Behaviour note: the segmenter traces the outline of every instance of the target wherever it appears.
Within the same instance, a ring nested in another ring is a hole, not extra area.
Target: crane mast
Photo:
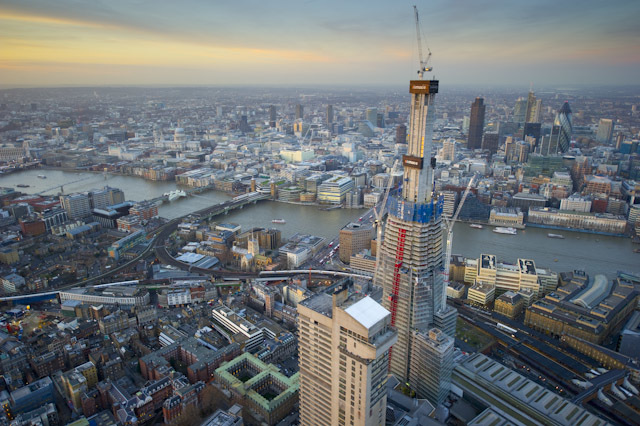
[[[443,266],[444,284],[443,282],[444,289],[442,296],[442,309],[444,309],[446,305],[446,290],[450,281],[449,276],[450,272],[450,262],[452,251],[452,244],[453,228],[463,205],[471,189],[473,183],[477,175],[473,175],[466,188],[456,211],[451,220],[448,220],[445,216],[446,240],[446,253]]]
[[[374,213],[376,218],[377,234],[376,246],[379,251],[382,246],[382,228],[383,224],[382,221],[384,217],[387,204],[388,197],[392,186],[393,175],[397,168],[399,160],[395,160],[389,174],[386,185],[386,190],[380,207],[380,211],[377,210],[377,207],[374,207]],[[377,283],[379,265],[380,265],[379,259],[379,255],[376,255],[376,263],[374,275],[374,283]]]
[[[431,52],[427,46],[428,55],[426,60],[423,59],[423,54],[421,33],[419,21],[419,15],[418,11],[417,6],[414,5],[415,24],[416,28],[417,44],[419,56],[420,67],[417,72],[420,80],[421,78],[422,80],[424,72],[430,72],[433,68],[427,65],[431,56]]]

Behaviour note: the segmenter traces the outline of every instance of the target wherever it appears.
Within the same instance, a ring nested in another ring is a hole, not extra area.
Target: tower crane
[[[376,257],[376,265],[374,275],[374,282],[377,282],[378,276],[378,272],[380,264],[380,250],[382,246],[382,230],[383,224],[382,222],[384,217],[387,204],[388,197],[392,186],[392,182],[393,174],[396,170],[399,162],[399,160],[395,160],[393,164],[386,183],[386,188],[384,196],[380,208],[379,212],[376,205],[374,208],[374,213],[376,220],[377,231],[376,248],[377,252]]]
[[[300,144],[301,150],[305,147],[304,146],[305,141],[311,130],[311,126],[309,126],[307,130],[304,134],[300,140]],[[308,142],[310,147],[312,141],[312,137],[310,137]]]
[[[450,220],[443,215],[446,233],[446,254],[443,269],[443,273],[444,277],[443,282],[442,304],[441,306],[443,310],[446,306],[446,290],[450,282],[449,277],[450,261],[452,250],[452,246],[453,228],[463,205],[471,189],[473,183],[476,178],[475,174],[470,180],[464,192],[455,214]]]
[[[419,56],[420,66],[419,70],[417,72],[420,80],[421,78],[422,80],[424,72],[430,72],[434,68],[428,65],[431,57],[431,52],[427,45],[427,52],[428,52],[426,60],[424,60],[423,55],[422,43],[420,26],[419,21],[419,16],[417,6],[414,5],[415,22],[416,28],[417,44]]]

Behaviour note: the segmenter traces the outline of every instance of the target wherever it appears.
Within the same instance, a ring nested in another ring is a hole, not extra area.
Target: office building
[[[326,122],[329,126],[330,125],[334,122],[334,110],[333,105],[327,105],[326,114]]]
[[[448,299],[449,298],[456,299],[462,299],[464,296],[466,292],[466,288],[463,283],[451,281],[448,286],[446,290]]]
[[[406,144],[407,130],[406,126],[403,124],[401,124],[396,127],[396,144]]]
[[[377,125],[377,114],[378,116],[377,108],[367,108],[365,114],[365,120],[369,121],[375,128]]]
[[[354,186],[353,181],[350,177],[336,176],[322,182],[318,188],[317,199],[319,203],[330,204],[342,204],[345,200],[347,193],[352,190]]]
[[[554,128],[556,125],[558,130],[557,139],[557,151],[563,153],[567,152],[570,146],[573,129],[572,122],[572,113],[568,101],[565,102],[558,112],[554,124]]]
[[[523,135],[525,138],[529,136],[536,140],[535,145],[536,146],[539,144],[541,136],[541,122],[529,122],[524,125]]]
[[[538,278],[540,285],[540,289],[543,294],[547,294],[555,290],[558,286],[558,273],[547,269],[539,268],[539,266],[536,270]]]
[[[82,219],[91,215],[91,207],[89,195],[88,193],[75,193],[77,194],[61,195],[59,196],[61,206],[66,212],[69,219]]]
[[[409,382],[411,389],[416,391],[416,397],[426,399],[435,406],[441,404],[447,397],[451,388],[451,376],[453,368],[454,339],[437,328],[433,328],[428,331],[413,331],[412,353],[409,377]]]
[[[468,289],[467,298],[469,302],[482,306],[488,306],[494,301],[495,295],[495,285],[489,282],[482,281],[477,278],[475,284]]]
[[[517,134],[520,129],[521,123],[515,123],[511,121],[500,121],[498,124],[498,135],[500,135],[500,140],[503,141],[508,136],[513,136]]]
[[[241,115],[240,120],[238,124],[238,128],[241,132],[246,133],[251,132],[252,130],[248,123],[248,119],[247,115]]]
[[[409,142],[407,153],[403,158],[404,168],[404,183],[401,196],[388,196],[389,213],[382,243],[378,242],[378,271],[374,282],[383,288],[383,305],[391,314],[391,325],[398,329],[398,339],[391,354],[390,371],[401,381],[407,381],[411,359],[412,330],[424,328],[434,324],[437,312],[446,310],[446,295],[441,271],[443,266],[442,197],[437,200],[432,196],[433,180],[433,161],[428,157],[431,151],[434,116],[433,104],[439,81],[427,81],[417,80],[410,83],[411,102]]]
[[[15,293],[23,288],[26,284],[26,280],[21,276],[15,273],[12,273],[0,278],[0,282],[3,288],[6,293]]]
[[[493,132],[488,132],[483,135],[482,144],[481,148],[484,150],[489,150],[492,155],[497,153],[499,146],[499,139],[500,141],[499,133]]]
[[[357,253],[351,257],[350,262],[350,270],[356,273],[373,277],[375,271],[376,259],[374,256],[363,253]]]
[[[350,223],[340,230],[339,237],[339,257],[342,262],[346,263],[350,263],[350,258],[361,251],[370,249],[371,245],[371,241],[374,235],[373,229],[369,224]]]
[[[302,425],[379,425],[385,423],[389,350],[396,341],[396,331],[391,325],[391,313],[369,297],[358,299],[359,294],[349,295],[347,283],[343,283],[331,296],[324,293],[315,294],[298,304],[299,357],[300,375],[300,420]]]
[[[628,223],[632,225],[633,226],[637,226],[640,222],[640,205],[634,205],[630,206],[629,211],[627,218]]]
[[[15,390],[10,395],[11,409],[13,414],[24,413],[28,412],[48,403],[55,403],[54,388],[51,378],[47,376],[39,380],[33,382],[25,386]]]
[[[635,357],[640,353],[640,311],[635,311],[625,325],[620,333],[618,340],[618,352],[624,355]]]
[[[130,327],[134,327],[136,324],[136,320],[135,316],[130,318],[126,312],[118,310],[98,320],[98,325],[100,332],[104,335],[110,335],[115,332],[125,330]]]
[[[441,194],[443,198],[443,215],[449,218],[452,218],[455,212],[456,207],[458,200],[458,192],[452,191],[442,191]]]
[[[485,110],[484,99],[480,97],[477,97],[471,107],[469,131],[467,145],[467,149],[480,149],[482,146],[482,142],[485,114]]]
[[[107,250],[109,257],[119,260],[121,256],[125,255],[127,251],[140,244],[147,241],[146,238],[146,232],[143,230],[137,230],[123,238],[113,243]],[[134,217],[139,219],[138,215]]]
[[[504,293],[496,299],[494,305],[494,311],[511,319],[515,318],[521,314],[524,308],[524,301],[523,297],[519,294],[512,291],[508,291]]]
[[[600,119],[597,130],[596,137],[596,141],[602,143],[607,144],[611,143],[613,135],[614,127],[614,121],[611,119]]]
[[[505,145],[505,162],[509,164],[512,163],[525,163],[528,158],[529,149],[529,145],[522,141],[518,141],[510,136],[506,138]]]
[[[141,219],[146,220],[152,219],[153,217],[158,216],[158,209],[157,204],[150,202],[146,201],[136,202],[130,209],[129,212],[132,215],[139,216]]]
[[[513,196],[510,203],[512,207],[519,207],[523,212],[527,212],[530,208],[537,207],[544,207],[547,202],[547,198],[543,195],[531,193],[527,193],[519,192]]]
[[[529,289],[536,295],[541,295],[542,291],[534,261],[527,259],[518,259],[517,264],[511,264],[503,262],[496,262],[496,255],[486,254],[481,254],[480,259],[467,259],[465,266],[464,282],[471,285],[478,282],[493,286],[499,294],[509,291],[517,292],[523,289]]]
[[[616,136],[616,143],[615,145],[616,151],[620,151],[621,147],[625,140],[625,137],[623,133],[619,132]]]
[[[571,211],[587,213],[591,211],[592,202],[591,199],[582,196],[578,193],[574,193],[568,197],[561,200],[560,207],[560,211]]]
[[[443,161],[454,161],[456,152],[455,150],[456,142],[454,139],[448,139],[443,142],[442,150],[440,154],[440,159]]]
[[[276,127],[277,115],[276,108],[274,105],[270,105],[268,110],[269,116],[269,127],[274,128]]]
[[[314,158],[314,151],[309,149],[293,150],[284,149],[280,151],[280,157],[288,163],[295,162],[303,162]]]
[[[113,188],[106,186],[104,188],[90,191],[88,195],[90,203],[92,209],[105,209],[110,206],[118,205],[124,203],[125,199],[124,192],[117,188]]]
[[[10,423],[13,425],[38,426],[50,426],[59,425],[60,422],[56,405],[52,403],[47,403],[32,410],[19,415]]]
[[[24,159],[27,155],[27,151],[22,147],[8,146],[0,147],[0,162],[9,162],[20,161]]]
[[[489,220],[490,225],[511,227],[523,229],[524,227],[524,215],[520,208],[495,207],[491,209]]]
[[[524,123],[526,119],[527,107],[527,100],[521,97],[516,100],[514,107],[513,114],[513,123]]]
[[[298,120],[302,120],[304,116],[304,109],[303,105],[299,104],[298,103],[295,107],[295,119]]]
[[[126,306],[141,306],[148,305],[150,301],[150,297],[149,293],[146,289],[133,286],[129,287],[123,286],[111,286],[101,291],[85,288],[75,288],[59,292],[60,303],[63,303],[68,300],[76,300],[84,303],[95,304],[119,305]]]
[[[525,119],[525,123],[540,123],[540,115],[541,101],[536,98],[533,91],[530,91],[528,95]]]
[[[622,235],[625,233],[627,222],[624,216],[617,216],[606,213],[584,213],[568,211],[563,211],[551,208],[531,207],[528,214],[528,225],[542,225],[570,229],[600,232],[609,234]]]
[[[212,324],[215,329],[227,339],[230,343],[234,340],[233,336],[237,334],[242,336],[245,351],[250,351],[259,347],[264,340],[264,336],[263,329],[258,327],[246,319],[240,316],[233,310],[223,305],[212,308]]]
[[[540,141],[535,149],[537,153],[543,156],[547,156],[556,155],[561,153],[558,148],[559,130],[559,126],[553,125],[551,129],[550,135],[541,136]]]

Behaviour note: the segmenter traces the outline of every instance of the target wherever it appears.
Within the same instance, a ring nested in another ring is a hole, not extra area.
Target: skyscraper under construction
[[[379,265],[376,276],[377,285],[383,286],[383,306],[391,312],[391,325],[397,328],[398,340],[392,349],[390,360],[390,372],[403,382],[408,380],[411,354],[412,332],[417,329],[424,329],[435,324],[438,312],[443,311],[444,291],[442,270],[443,262],[443,230],[441,224],[443,201],[434,199],[433,190],[433,171],[435,160],[431,158],[432,136],[434,117],[434,99],[438,89],[438,80],[416,80],[410,82],[411,106],[408,148],[407,155],[403,156],[404,176],[401,196],[389,196],[388,204],[389,212],[383,241],[379,255]]]

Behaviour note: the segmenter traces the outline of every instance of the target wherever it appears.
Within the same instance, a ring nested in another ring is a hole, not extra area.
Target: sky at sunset
[[[435,76],[447,84],[515,84],[519,85],[588,84],[639,84],[640,53],[640,0],[532,0],[434,0],[430,1],[374,0],[365,1],[191,0],[156,1],[138,0],[0,0],[0,86],[17,86],[182,84],[195,85],[401,85],[414,76],[418,61],[412,4],[419,6],[422,30],[431,51]]]

